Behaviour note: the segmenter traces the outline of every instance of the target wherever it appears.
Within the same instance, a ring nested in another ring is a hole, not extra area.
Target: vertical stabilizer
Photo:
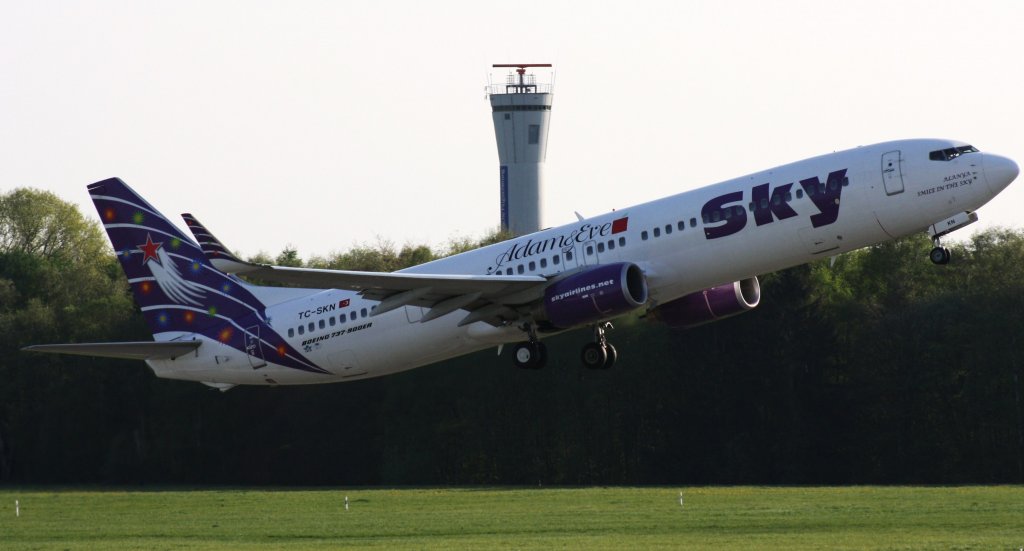
[[[201,335],[260,358],[273,358],[277,363],[304,370],[323,372],[291,347],[270,325],[265,312],[265,305],[242,283],[212,266],[197,243],[187,236],[120,179],[113,178],[90,185],[88,189],[140,308],[157,341],[166,341],[189,335]]]

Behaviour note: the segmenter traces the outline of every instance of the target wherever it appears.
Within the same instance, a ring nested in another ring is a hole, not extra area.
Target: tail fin
[[[157,340],[167,340],[184,333],[202,333],[219,340],[227,338],[222,334],[226,327],[265,322],[265,305],[237,281],[217,270],[210,264],[200,247],[120,179],[113,178],[90,185],[88,189],[133,291],[135,298]]]

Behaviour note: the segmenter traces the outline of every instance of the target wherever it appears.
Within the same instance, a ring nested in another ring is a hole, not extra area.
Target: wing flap
[[[164,359],[173,359],[194,351],[200,346],[202,341],[173,341],[163,342],[141,341],[139,342],[79,343],[69,344],[53,344],[29,346],[21,349],[27,351],[104,357],[124,359],[149,360]]]

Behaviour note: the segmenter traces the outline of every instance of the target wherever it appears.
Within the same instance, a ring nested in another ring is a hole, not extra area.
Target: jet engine
[[[545,290],[544,303],[544,312],[549,322],[555,327],[564,329],[609,319],[644,305],[648,298],[648,286],[642,270],[635,264],[627,262],[601,265],[576,273],[553,283]]]
[[[702,290],[658,306],[652,313],[656,319],[674,328],[689,328],[736,315],[755,308],[760,302],[760,287],[756,277],[746,279]]]

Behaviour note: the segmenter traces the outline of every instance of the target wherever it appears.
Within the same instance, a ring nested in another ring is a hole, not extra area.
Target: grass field
[[[262,490],[234,489],[160,490],[0,489],[0,549],[348,548],[485,549],[637,548],[864,549],[1018,549],[1024,546],[1024,487],[861,487],[813,488],[716,487],[683,488],[684,506],[679,506],[679,488],[498,489],[490,488],[436,489]],[[21,503],[20,517],[15,517],[15,499]],[[346,494],[351,508],[343,508]]]

